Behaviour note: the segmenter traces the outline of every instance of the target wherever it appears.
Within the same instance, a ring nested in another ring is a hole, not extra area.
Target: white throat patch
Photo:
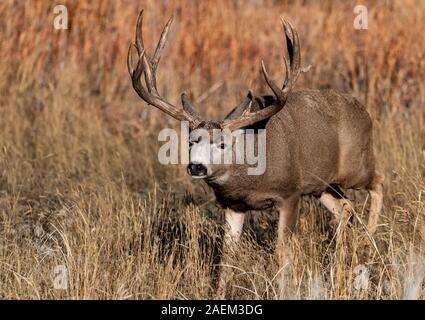
[[[226,173],[224,175],[216,177],[214,177],[213,182],[217,184],[225,184],[229,179],[229,175],[230,174]]]

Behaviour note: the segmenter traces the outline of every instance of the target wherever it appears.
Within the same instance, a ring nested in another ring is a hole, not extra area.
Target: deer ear
[[[241,116],[251,105],[254,98],[253,92],[250,89],[245,99],[237,106],[226,116],[224,120],[226,121],[230,120],[233,120]]]
[[[192,104],[189,99],[186,93],[182,93],[181,98],[184,112],[185,111],[192,116],[199,120],[201,119],[201,118],[198,112],[197,112]]]

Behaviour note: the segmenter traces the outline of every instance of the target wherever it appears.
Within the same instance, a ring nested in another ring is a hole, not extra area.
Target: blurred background
[[[138,11],[145,8],[144,37],[146,49],[153,51],[166,20],[174,13],[175,19],[158,71],[158,90],[170,101],[178,105],[180,93],[187,90],[202,115],[221,118],[252,89],[257,95],[270,93],[259,71],[262,58],[275,79],[283,78],[283,60],[284,44],[280,18],[284,17],[293,23],[300,37],[303,65],[312,65],[312,69],[299,77],[297,88],[332,88],[353,94],[365,105],[375,121],[375,145],[378,169],[387,176],[385,205],[380,228],[371,246],[358,220],[339,243],[335,242],[326,211],[310,199],[303,204],[298,236],[294,242],[291,275],[285,283],[276,283],[273,256],[275,216],[271,213],[250,215],[243,253],[234,264],[243,271],[234,280],[229,298],[280,298],[273,288],[284,286],[285,298],[423,298],[425,210],[425,110],[425,2],[420,0],[343,1],[269,0],[227,1],[119,0],[67,1],[5,0],[0,3],[0,238],[0,298],[211,298],[222,224],[221,211],[214,203],[214,197],[204,185],[190,180],[181,166],[162,166],[157,162],[158,132],[165,127],[179,127],[177,122],[141,101],[132,89],[126,65],[127,49],[133,38]],[[367,266],[370,273],[369,288],[361,291],[354,288],[355,267],[360,264]],[[54,9],[57,4],[66,5],[69,17],[69,29],[54,29]],[[357,30],[352,26],[357,15],[352,11],[360,3],[368,8],[368,30]],[[67,288],[58,291],[52,284],[57,275],[53,271],[57,265],[67,267]],[[360,217],[364,218],[367,198],[363,193],[353,193]]]

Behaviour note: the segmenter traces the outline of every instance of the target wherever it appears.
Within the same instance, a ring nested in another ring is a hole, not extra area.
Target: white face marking
[[[214,172],[212,172],[212,165],[229,165],[233,163],[233,141],[243,134],[244,130],[237,130],[233,132],[227,129],[222,130],[218,129],[214,129],[211,136],[209,131],[204,129],[198,129],[192,131],[189,136],[189,160],[190,164],[194,164],[203,165],[207,170],[207,176],[214,176]],[[221,173],[221,176],[213,177],[217,183],[224,183],[228,180],[229,176],[226,174]],[[205,178],[205,176],[199,177],[196,178]]]
[[[224,184],[228,181],[230,176],[228,175],[230,174],[226,173],[221,176],[217,176],[219,177],[214,178],[213,182],[217,184]]]
[[[211,164],[222,164],[223,153],[225,150],[221,148],[221,143],[211,143],[210,135],[207,130],[202,129],[198,129],[191,132],[189,138],[190,147],[189,152],[189,160],[191,164],[201,164],[207,168],[207,176],[212,174]]]
[[[207,169],[207,175],[211,175],[211,164],[223,164],[223,152],[226,151],[222,149],[215,144],[210,144],[209,141],[202,141],[198,143],[194,143],[190,148],[190,163],[195,164],[200,164],[204,165]]]
[[[190,147],[190,163],[197,164],[201,164],[205,165],[210,164],[210,154],[211,146],[209,142],[207,141],[202,141],[198,143],[193,143]]]

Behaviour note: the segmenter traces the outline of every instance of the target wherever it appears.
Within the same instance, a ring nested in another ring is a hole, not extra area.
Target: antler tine
[[[292,43],[292,31],[289,27],[286,21],[282,18],[281,17],[281,21],[284,33],[285,42],[287,47],[287,51],[289,56],[289,62],[284,53],[283,57],[285,66],[285,79],[283,84],[282,89],[283,90],[288,87],[288,86],[292,81],[292,54],[293,50]]]
[[[156,77],[156,71],[161,55],[161,51],[165,45],[167,39],[167,35],[174,17],[170,18],[164,28],[152,59],[149,58],[144,47],[142,34],[143,14],[143,9],[139,15],[137,20],[135,36],[135,41],[129,47],[127,61],[128,70],[131,76],[133,87],[140,97],[150,105],[152,105],[176,119],[179,120],[187,120],[192,128],[197,126],[201,121],[201,119],[195,111],[190,113],[185,110],[177,108],[160,96],[157,90]],[[132,51],[133,47],[137,48],[138,59],[136,68],[134,70]],[[144,76],[146,88],[143,86],[141,79]]]
[[[284,55],[283,60],[284,58],[285,72],[285,77],[284,82],[282,88],[282,90],[286,90],[288,87],[288,83],[290,83],[291,79],[291,75],[290,66],[288,61],[286,57]]]
[[[157,69],[156,68],[159,63],[161,56],[161,52],[164,47],[167,40],[168,33],[172,24],[174,20],[174,16],[171,16],[167,23],[166,24],[161,34],[160,39],[157,45],[154,55],[152,59],[152,65],[153,69]]]
[[[143,63],[144,72],[147,89],[148,89],[149,93],[159,96],[159,94],[157,90],[156,77],[156,69],[153,70],[151,62],[148,59],[146,52],[143,51],[143,53],[140,57],[140,58]]]
[[[264,64],[264,62],[262,59],[261,63],[262,67],[262,71],[265,79],[267,83],[271,89],[278,99],[279,101],[284,102],[286,98],[285,97],[283,94],[282,90],[280,88],[276,83],[269,75]]]
[[[135,46],[138,52],[139,56],[139,61],[141,60],[143,63],[144,74],[148,91],[153,94],[158,95],[158,91],[157,90],[155,73],[156,69],[152,70],[152,64],[149,60],[147,56],[146,52],[144,48],[143,33],[143,20],[144,10],[141,10],[137,20],[136,26],[135,39]]]
[[[137,49],[139,55],[141,55],[141,54],[144,49],[143,41],[142,30],[143,18],[144,10],[141,10],[141,11],[138,17],[136,25],[135,41],[135,45]]]
[[[133,47],[135,47],[135,44],[133,43],[132,42],[129,46],[127,58],[127,65],[129,74],[132,76],[134,72],[135,71],[133,66],[132,51]]]
[[[295,29],[293,25],[288,21],[282,20],[284,28],[286,39],[288,51],[290,57],[290,61],[291,71],[292,82],[295,83],[300,73],[301,59],[301,54],[298,34]]]

